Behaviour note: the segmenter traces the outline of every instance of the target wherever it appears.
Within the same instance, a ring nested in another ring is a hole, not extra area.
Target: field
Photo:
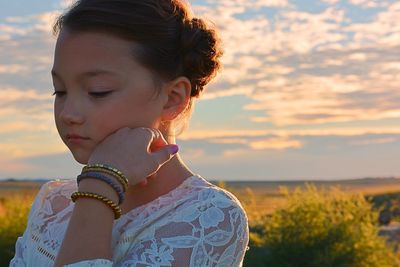
[[[248,214],[250,227],[256,225],[264,215],[270,214],[281,207],[285,205],[285,199],[280,191],[280,187],[286,187],[291,192],[297,188],[304,188],[307,183],[312,183],[319,189],[329,189],[333,187],[339,188],[342,191],[350,193],[360,193],[369,198],[376,208],[381,208],[387,205],[388,201],[394,198],[400,201],[400,178],[366,178],[366,179],[335,181],[293,181],[271,182],[212,182],[230,191],[239,199]],[[26,225],[27,213],[36,194],[41,185],[39,182],[0,181],[0,266],[8,266],[8,262],[13,255],[16,238],[21,235]],[[392,240],[400,240],[400,234],[399,227],[392,227],[398,225],[399,217],[394,216],[390,225],[382,226],[382,234],[392,235]],[[391,201],[392,205],[399,202]],[[390,226],[394,229],[389,231]]]
[[[289,191],[293,191],[296,188],[304,189],[306,183],[311,183],[320,189],[329,189],[335,187],[343,191],[350,193],[360,193],[367,197],[372,196],[387,195],[399,193],[400,195],[400,178],[367,178],[361,179],[335,181],[293,181],[275,182],[276,181],[266,182],[213,182],[227,189],[235,195],[240,200],[248,215],[250,224],[255,223],[262,215],[271,213],[278,208],[282,207],[285,203],[285,199],[278,189],[281,187],[287,187]]]

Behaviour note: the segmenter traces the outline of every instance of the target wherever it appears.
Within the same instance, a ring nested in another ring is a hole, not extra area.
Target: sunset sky
[[[187,131],[178,138],[182,158],[193,171],[210,180],[268,180],[335,179],[393,176],[400,176],[400,0],[197,0],[191,2],[195,16],[203,17],[214,23],[219,30],[224,44],[223,69],[207,87],[203,96],[197,103]],[[55,18],[71,1],[44,0],[0,0],[0,178],[74,178],[80,173],[82,166],[74,160],[71,153],[61,140],[55,126],[53,114],[53,90],[50,73],[55,41],[50,29]]]

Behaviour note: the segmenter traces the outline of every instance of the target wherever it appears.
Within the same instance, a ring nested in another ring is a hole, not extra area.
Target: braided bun
[[[192,87],[191,94],[192,97],[198,97],[203,90],[204,86],[212,79],[214,78],[221,66],[220,57],[222,56],[223,52],[221,44],[221,40],[214,29],[208,27],[204,20],[200,18],[193,18],[184,22],[181,35],[181,50],[183,69],[183,75],[187,77],[191,82]]]

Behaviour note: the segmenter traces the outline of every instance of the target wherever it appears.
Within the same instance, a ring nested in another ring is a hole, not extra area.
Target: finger
[[[155,174],[154,173],[152,174],[151,175],[147,177],[148,182],[149,181],[155,178]]]
[[[142,127],[142,130],[146,132],[146,135],[145,136],[150,139],[150,140],[155,138],[156,137],[156,133],[153,130],[153,129],[145,127]]]
[[[160,130],[156,129],[150,129],[153,133],[153,139],[150,141],[149,148],[151,152],[157,151],[161,148],[164,147],[169,144],[168,143],[165,139],[163,135]]]
[[[154,142],[154,140],[158,140],[163,137],[162,136],[161,132],[158,129],[142,127],[144,128],[142,128],[145,132],[146,130],[146,138],[149,138],[148,142]]]
[[[141,127],[142,132],[143,130],[144,138],[144,143],[143,143],[147,149],[148,152],[151,152],[153,149],[152,144],[154,141],[159,139],[159,134],[151,128],[143,127]]]
[[[157,130],[159,129],[151,128],[147,128],[152,132],[154,139],[159,139],[161,135],[159,131]]]
[[[168,145],[155,152],[151,153],[151,157],[153,157],[155,163],[157,163],[159,167],[160,166],[164,164],[168,161],[178,152],[179,148],[177,145],[173,144],[172,145]]]

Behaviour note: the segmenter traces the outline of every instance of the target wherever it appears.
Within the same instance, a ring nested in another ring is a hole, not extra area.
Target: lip
[[[80,144],[85,141],[91,138],[86,137],[83,137],[79,135],[75,134],[68,134],[66,137],[69,143],[78,144]]]
[[[88,137],[84,137],[76,134],[67,134],[66,137],[68,139],[81,139],[86,140],[84,139],[89,139]]]

